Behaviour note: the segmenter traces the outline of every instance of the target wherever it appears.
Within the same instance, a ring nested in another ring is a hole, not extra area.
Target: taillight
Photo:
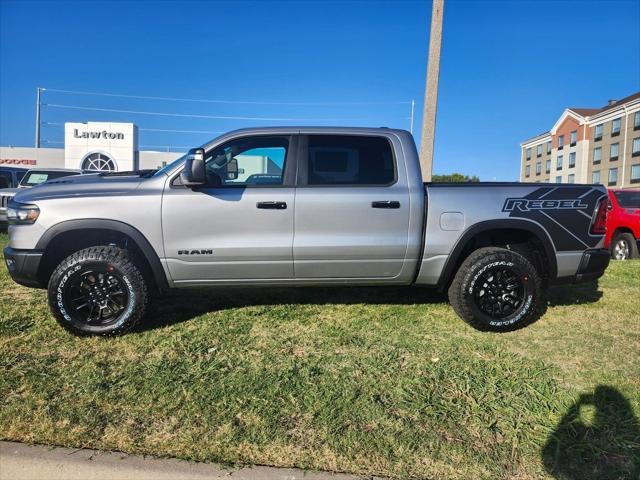
[[[590,233],[599,235],[605,234],[606,230],[606,223],[608,207],[609,203],[607,197],[604,197],[600,202],[597,209],[596,215],[591,227]]]

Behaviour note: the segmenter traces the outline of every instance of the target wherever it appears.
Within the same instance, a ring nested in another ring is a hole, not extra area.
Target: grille
[[[6,208],[9,202],[13,196],[4,195],[0,195],[0,208]]]

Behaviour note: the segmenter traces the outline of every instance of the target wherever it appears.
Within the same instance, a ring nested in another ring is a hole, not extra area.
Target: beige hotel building
[[[640,188],[640,92],[617,101],[611,100],[603,108],[567,108],[549,131],[536,136],[521,143],[521,159],[520,182],[576,183],[599,183],[612,188]]]

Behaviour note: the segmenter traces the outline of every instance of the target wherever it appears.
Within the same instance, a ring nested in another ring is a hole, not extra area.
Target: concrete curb
[[[163,459],[130,455],[123,453],[93,450],[29,445],[13,442],[0,442],[0,480],[85,480],[89,478],[96,480],[207,480],[215,479],[240,480],[352,480],[364,478],[353,475],[259,466],[236,468],[226,468],[218,464],[198,463],[175,459]]]

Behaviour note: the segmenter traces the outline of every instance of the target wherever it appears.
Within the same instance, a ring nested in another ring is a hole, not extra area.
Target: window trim
[[[389,136],[382,134],[367,133],[363,134],[347,132],[341,133],[303,133],[299,135],[297,165],[298,165],[295,186],[298,188],[371,188],[390,187],[398,183],[398,165],[395,148],[393,142]],[[308,140],[310,136],[326,136],[369,137],[382,138],[388,142],[392,155],[394,177],[391,182],[384,184],[335,184],[313,185],[308,183]]]
[[[209,152],[215,149],[244,138],[267,137],[274,137],[287,138],[289,143],[288,149],[285,159],[285,164],[282,177],[282,183],[278,185],[262,184],[247,184],[210,186],[204,185],[192,188],[193,191],[226,189],[265,188],[295,188],[295,172],[300,152],[299,147],[298,134],[286,133],[281,134],[273,133],[260,134],[248,134],[230,138],[213,146],[209,149],[205,151],[205,159]],[[180,176],[182,170],[179,170],[171,179],[169,184],[171,188],[188,188],[181,183]]]

